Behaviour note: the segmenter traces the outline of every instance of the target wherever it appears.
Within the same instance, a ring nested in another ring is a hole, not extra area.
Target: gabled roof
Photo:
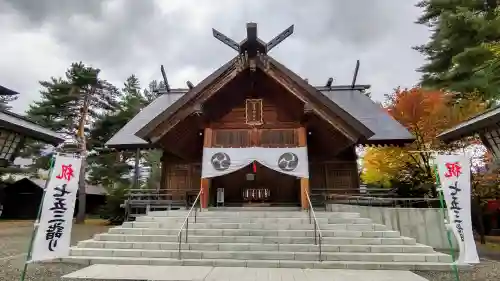
[[[19,95],[19,93],[10,89],[7,88],[0,85],[0,95],[4,95],[11,96]]]
[[[349,86],[340,86],[335,89],[331,89],[324,87],[317,87],[324,95],[341,107],[347,112],[366,126],[375,133],[373,136],[368,139],[367,143],[382,143],[390,141],[400,143],[409,143],[414,141],[414,136],[400,123],[391,116],[370,98],[358,90],[354,90]]]
[[[332,86],[331,88],[321,87],[314,87],[330,100],[334,102],[375,133],[373,136],[368,139],[367,143],[373,143],[396,142],[406,143],[413,142],[414,138],[407,129],[394,119],[378,105],[360,91],[369,87],[365,85],[359,85],[352,88],[349,86]],[[152,120],[181,97],[184,96],[188,89],[181,90],[179,89],[162,95],[145,108],[130,121],[116,134],[105,144],[110,147],[122,149],[148,147],[149,143],[134,134],[141,129],[146,123]]]
[[[467,136],[471,136],[482,130],[483,130],[492,125],[494,125],[500,122],[500,106],[498,106],[476,115],[472,117],[466,121],[461,123],[450,129],[445,131],[438,136],[439,139],[445,142],[449,142],[457,140]]]
[[[190,101],[194,98],[204,89],[209,86],[221,76],[225,73],[233,69],[238,58],[238,56],[229,61],[211,74],[191,89],[187,91],[187,93],[177,100],[172,102],[169,107],[166,108],[161,112],[152,118],[149,122],[143,123],[141,128],[136,131],[135,135],[141,138],[145,137],[147,133],[151,131],[155,128]]]
[[[64,137],[61,135],[48,129],[42,127],[36,124],[25,117],[6,110],[2,110],[4,111],[0,111],[0,128],[4,128],[11,131],[15,132],[33,139],[46,142],[53,145],[57,145],[64,142]]]
[[[290,78],[302,88],[308,92],[313,96],[318,99],[319,102],[327,106],[329,109],[355,129],[365,137],[368,138],[376,134],[362,122],[353,116],[347,111],[336,103],[334,100],[330,99],[324,95],[315,87],[311,85],[305,80],[294,72],[276,60],[269,56],[267,57],[271,65],[281,71]]]
[[[367,139],[373,136],[374,132],[372,131],[359,120],[355,118],[339,106],[332,100],[323,95],[319,90],[312,86],[292,71],[269,56],[265,56],[271,68],[283,73],[296,84],[305,91],[319,103],[325,106],[333,113],[353,127],[359,134]],[[236,69],[235,64],[238,59],[238,56],[227,63],[210,75],[185,95],[176,101],[169,107],[160,114],[152,119],[149,123],[145,123],[143,128],[139,129],[135,135],[143,139],[147,139],[147,135],[155,128],[174,114],[181,108],[189,102],[196,98],[200,92],[211,85],[226,74],[230,73]],[[262,68],[262,64],[257,64],[257,67]]]
[[[147,124],[171,106],[176,101],[185,95],[188,91],[188,89],[172,89],[170,93],[163,94],[158,97],[129,121],[126,125],[115,134],[111,139],[107,141],[105,145],[111,148],[118,148],[122,149],[135,148],[147,148],[151,146],[148,142],[134,135],[146,124]]]

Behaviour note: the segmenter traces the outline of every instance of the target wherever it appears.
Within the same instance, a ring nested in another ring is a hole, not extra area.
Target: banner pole
[[[47,187],[52,175],[52,173],[54,169],[55,158],[56,154],[51,157],[49,167],[49,171],[48,178],[45,183],[45,188],[44,188],[40,204],[39,205],[36,219],[34,225],[29,245],[26,259],[24,265],[24,266],[20,279],[20,281],[25,281],[26,274],[28,265],[31,259],[31,254],[33,249],[33,245],[36,233],[37,233],[39,225],[39,222],[43,206],[44,199]]]
[[[436,180],[436,185],[438,193],[440,205],[440,207],[444,222],[447,223],[446,222],[450,223],[449,218],[447,220],[447,210],[445,211],[444,197],[443,193],[443,189],[440,183],[440,181],[439,174],[437,169],[437,165],[435,164],[433,169],[435,174]],[[447,234],[447,238],[450,248],[450,254],[452,258],[453,262],[452,264],[452,268],[454,272],[455,280],[459,281],[459,273],[458,268],[456,262],[452,240],[452,235],[451,231],[447,225],[446,225],[445,226]]]

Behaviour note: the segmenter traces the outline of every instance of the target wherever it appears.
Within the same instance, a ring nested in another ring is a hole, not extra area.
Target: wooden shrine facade
[[[349,86],[332,86],[330,78],[325,87],[315,87],[269,56],[267,52],[276,45],[276,38],[266,44],[256,37],[256,24],[248,24],[247,29],[247,38],[240,43],[228,44],[240,53],[194,87],[183,90],[170,88],[165,78],[167,87],[159,97],[137,115],[108,142],[108,146],[123,149],[146,147],[163,148],[161,189],[173,191],[179,196],[202,189],[202,205],[206,207],[217,203],[218,189],[224,189],[224,204],[297,205],[307,208],[306,192],[329,189],[359,189],[359,180],[355,146],[359,144],[403,144],[414,140],[409,132],[361,92],[368,87],[353,84]],[[257,163],[253,163],[230,174],[212,178],[202,178],[202,162],[204,148],[245,148],[250,147],[281,148],[307,147],[309,177],[299,178],[278,172]],[[214,30],[214,34],[220,40],[223,35]],[[281,33],[290,36],[290,28]],[[222,38],[225,43],[230,42],[230,38]]]

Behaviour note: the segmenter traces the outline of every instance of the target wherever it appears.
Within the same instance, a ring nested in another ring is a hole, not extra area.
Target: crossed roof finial
[[[257,56],[257,53],[266,54],[273,48],[278,45],[293,33],[294,25],[292,25],[279,34],[267,43],[264,43],[257,35],[257,23],[247,23],[246,27],[247,29],[247,36],[244,40],[239,43],[218,31],[213,28],[213,36],[220,41],[241,54],[247,53],[249,57]]]

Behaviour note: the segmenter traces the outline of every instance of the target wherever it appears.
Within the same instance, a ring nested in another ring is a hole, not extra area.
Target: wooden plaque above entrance
[[[263,123],[263,103],[262,99],[246,99],[245,104],[245,121],[247,125],[257,126],[258,125],[262,125]]]

